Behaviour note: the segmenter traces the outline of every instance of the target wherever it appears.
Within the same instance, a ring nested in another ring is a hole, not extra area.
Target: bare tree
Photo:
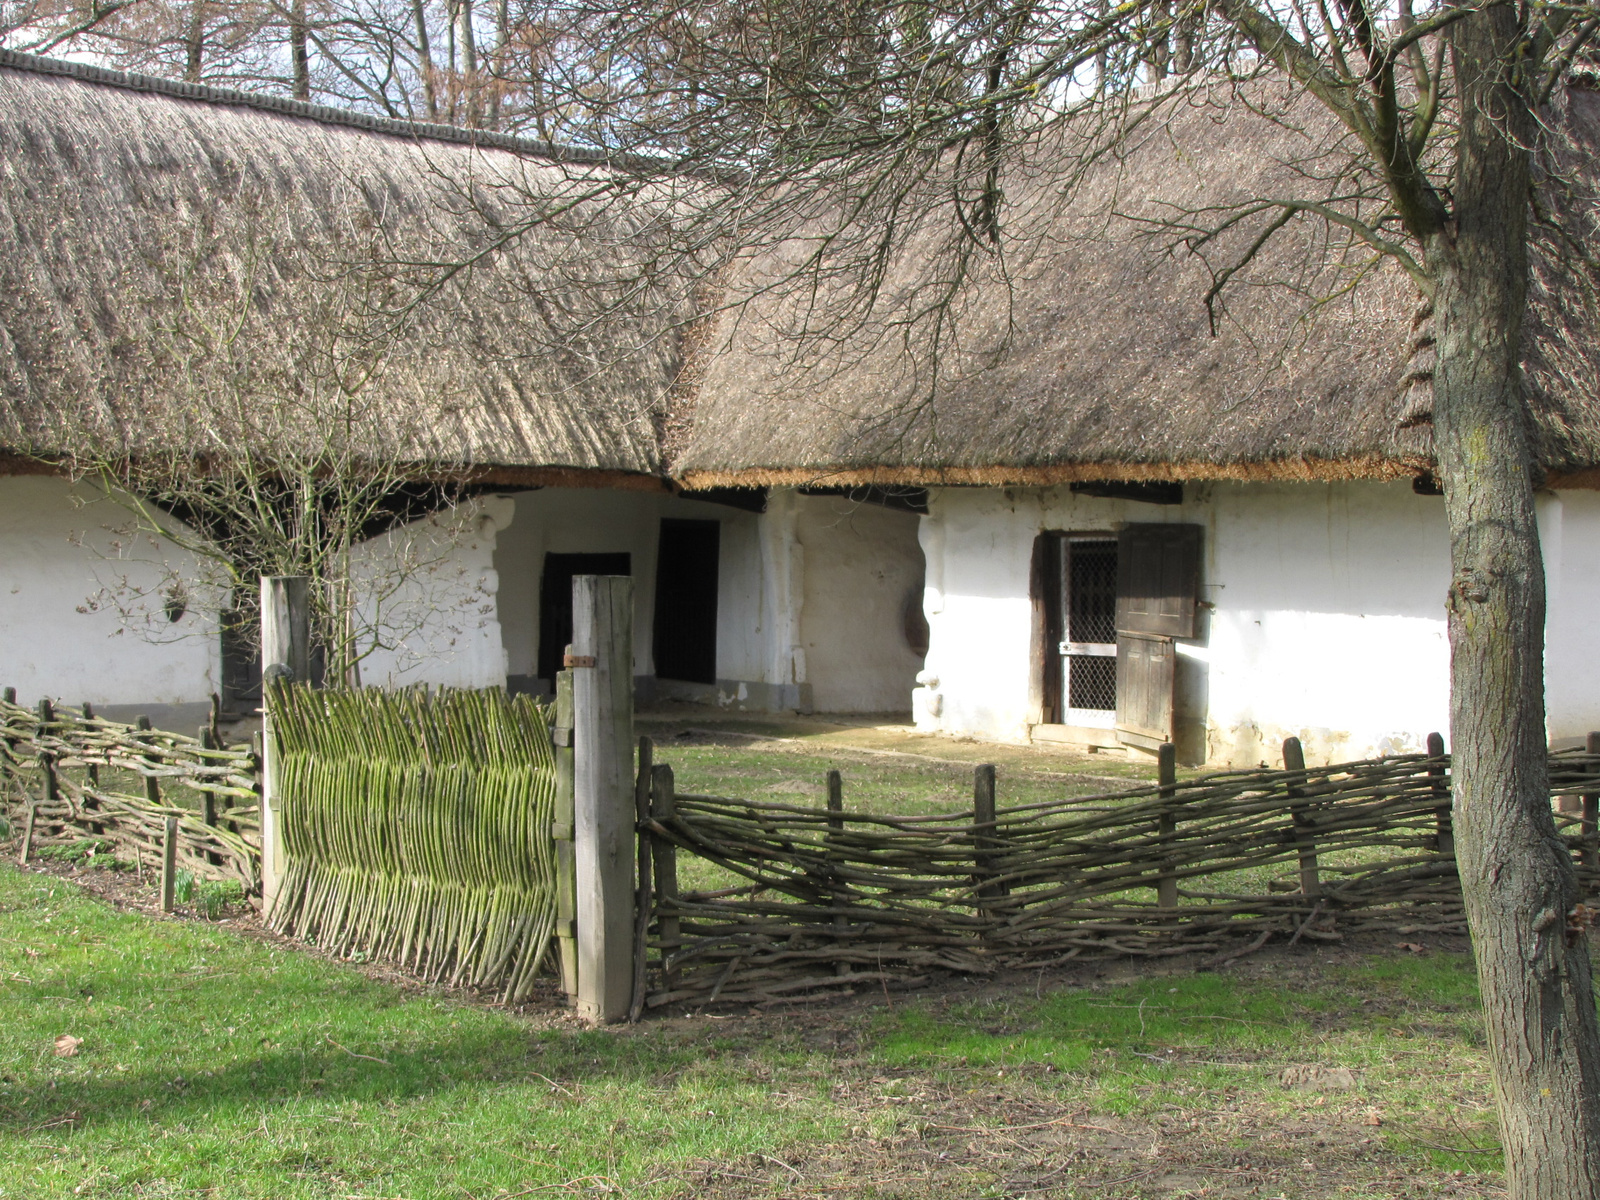
[[[73,0],[11,0],[0,5],[0,44],[35,53],[77,52],[121,69],[313,100],[403,119],[453,123],[513,132],[548,121],[542,105],[522,98],[543,95],[539,83],[547,49],[522,6],[506,0],[480,6],[469,0],[134,0],[98,0],[87,8]]]
[[[361,324],[372,291],[395,287],[387,259],[372,253],[380,232],[353,207],[325,238],[315,238],[259,192],[241,188],[221,213],[206,213],[172,233],[153,262],[141,265],[155,282],[141,302],[152,317],[138,350],[147,378],[161,380],[161,400],[144,407],[136,423],[107,426],[96,412],[65,413],[73,474],[107,502],[94,507],[125,557],[155,563],[163,576],[157,585],[131,586],[125,573],[108,576],[90,605],[113,608],[139,630],[164,629],[151,609],[216,611],[252,631],[259,576],[288,574],[310,577],[314,636],[329,678],[358,685],[363,661],[381,651],[404,658],[410,641],[426,625],[477,620],[473,580],[465,579],[453,551],[471,531],[473,512],[459,484],[419,477],[415,464],[429,438],[430,413],[395,397],[393,354],[414,331],[392,325],[380,331]]]
[[[539,17],[555,44],[605,49],[554,54],[544,77],[564,135],[616,152],[669,157],[686,214],[676,228],[687,244],[718,247],[722,266],[772,246],[761,288],[786,287],[799,334],[829,360],[872,315],[933,363],[924,392],[936,391],[940,348],[960,336],[960,298],[975,273],[1004,274],[1008,173],[1054,170],[1062,192],[1168,105],[1209,90],[1318,140],[1298,169],[1302,187],[1146,221],[1147,231],[1212,263],[1210,290],[1194,300],[1218,308],[1287,228],[1324,228],[1327,253],[1359,274],[1364,261],[1398,263],[1417,288],[1433,337],[1433,451],[1446,495],[1453,575],[1448,595],[1457,854],[1479,968],[1511,1190],[1516,1198],[1600,1196],[1600,1049],[1581,890],[1549,811],[1543,693],[1544,576],[1533,506],[1539,475],[1522,364],[1532,242],[1564,258],[1574,305],[1593,301],[1592,213],[1558,198],[1586,193],[1565,171],[1560,103],[1571,66],[1586,55],[1600,19],[1588,5],[1490,0],[1438,4],[1237,0],[1032,3],[708,3],[693,5],[551,3]],[[924,263],[921,288],[887,297],[879,290],[891,261],[913,249]],[[689,185],[696,172],[719,179],[721,195]]]

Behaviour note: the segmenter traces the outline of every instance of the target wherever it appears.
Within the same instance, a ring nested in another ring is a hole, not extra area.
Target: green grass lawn
[[[1229,1196],[1228,1183],[1254,1171],[1262,1196],[1492,1195],[1494,1155],[1494,1136],[1471,963],[1463,954],[1327,958],[1307,950],[1246,961],[1229,975],[1132,975],[1116,966],[915,995],[871,996],[827,1008],[654,1019],[634,1028],[584,1031],[551,1008],[515,1013],[370,978],[356,968],[244,936],[229,927],[115,910],[64,879],[0,867],[0,883],[0,1197],[496,1197],[570,1194],[639,1196]],[[1278,1073],[1294,1062],[1352,1069],[1354,1091],[1285,1090]],[[55,1054],[60,1035],[83,1039],[72,1057]]]

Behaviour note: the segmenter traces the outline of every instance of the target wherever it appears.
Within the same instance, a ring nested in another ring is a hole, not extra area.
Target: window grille
[[[1064,538],[1063,573],[1063,657],[1065,708],[1102,713],[1114,712],[1117,705],[1116,687],[1115,628],[1117,576],[1117,542],[1112,539]]]

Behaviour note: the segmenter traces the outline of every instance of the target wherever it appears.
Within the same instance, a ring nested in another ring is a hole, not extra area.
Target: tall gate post
[[[282,875],[281,827],[278,814],[277,755],[269,698],[269,683],[274,680],[309,682],[311,677],[309,601],[309,578],[304,576],[262,576],[260,582],[263,700],[262,779],[262,852],[261,873],[263,913],[272,913]]]
[[[627,1017],[633,984],[634,903],[633,688],[632,645],[633,598],[632,579],[620,576],[576,576],[573,581],[573,648],[564,665],[572,670],[575,813],[576,915],[578,946],[578,1013],[595,1022],[617,1022]]]

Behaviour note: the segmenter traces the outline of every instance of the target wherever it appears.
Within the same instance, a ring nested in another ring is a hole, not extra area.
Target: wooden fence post
[[[95,812],[101,809],[100,801],[92,794],[98,790],[100,779],[99,766],[91,762],[84,767],[86,784],[84,791],[83,808],[86,812]],[[82,719],[86,724],[95,720],[92,705],[88,702],[83,702],[80,710]],[[90,821],[91,832],[97,836],[103,834],[105,829],[104,823]]]
[[[215,793],[208,790],[202,793],[202,819],[207,828],[215,828],[218,824]],[[217,749],[221,748],[214,732],[214,722],[199,728],[197,741],[202,749]],[[222,861],[221,857],[216,851],[207,850],[207,862],[213,865],[220,865]],[[213,719],[216,713],[213,707]]]
[[[176,853],[178,837],[178,820],[170,816],[165,819],[161,864],[161,912],[170,913],[174,910],[175,898]]]
[[[992,898],[1006,895],[1008,889],[995,878],[994,863],[996,840],[996,767],[992,764],[981,764],[974,769],[974,827],[988,832],[975,832],[974,842],[976,849],[974,853],[976,894],[981,898]],[[988,916],[987,911],[981,904],[979,910],[980,915]]]
[[[38,798],[29,797],[22,841],[19,854],[19,864],[25,865],[30,858],[37,820],[38,809],[41,804],[52,804],[58,797],[58,787],[53,754],[42,750],[38,753],[37,761],[41,776]],[[38,738],[42,741],[46,725],[55,721],[53,705],[48,699],[40,699],[37,710]]]
[[[827,821],[830,837],[844,833],[842,789],[842,775],[836,768],[826,773],[826,806],[829,814]],[[838,940],[848,928],[848,919],[842,914],[835,914],[832,921],[837,946]],[[842,960],[835,960],[835,976],[841,976],[851,973],[851,964]],[[830,905],[837,906],[844,902],[844,898],[835,890],[829,893]],[[837,880],[837,872],[832,863],[833,855],[829,854],[829,881]]]
[[[264,885],[265,833],[269,827],[267,813],[268,808],[265,792],[265,743],[264,730],[253,731],[251,742],[251,766],[255,781],[256,805],[262,839],[262,848],[256,883],[262,891],[261,910],[266,913]],[[237,822],[229,821],[230,832],[239,833],[239,827]]]
[[[143,779],[143,787],[147,802],[154,806],[159,806],[162,800],[159,780],[153,776],[145,775]],[[148,732],[152,730],[151,719],[146,715],[139,715],[136,719],[135,726],[139,731]],[[146,762],[155,762],[147,756],[142,756]]]
[[[574,670],[574,839],[577,884],[578,1014],[594,1022],[613,1022],[626,1018],[631,1000],[634,932],[633,829],[632,640],[633,588],[629,577],[582,575],[573,579],[573,653],[566,664]]]
[[[1298,854],[1302,895],[1317,898],[1321,893],[1318,860],[1315,843],[1315,825],[1306,803],[1291,803],[1291,811]],[[1302,772],[1306,770],[1302,745],[1298,737],[1289,737],[1283,743],[1283,762],[1285,771]],[[1288,797],[1295,798],[1304,795],[1302,787],[1292,785],[1287,788]]]
[[[562,991],[575,1003],[578,989],[578,965],[576,931],[576,872],[573,839],[574,833],[573,670],[567,669],[557,673],[555,683],[555,721],[552,730],[556,763],[556,788],[553,836],[555,843],[556,869],[557,930]]]
[[[1600,867],[1600,793],[1587,793],[1582,796],[1582,805],[1580,827],[1581,842],[1580,863],[1588,868]],[[1590,731],[1586,738],[1586,751],[1590,754],[1600,754],[1600,732]]]
[[[9,739],[0,739],[0,784],[4,789],[9,797],[15,773],[15,764]],[[16,705],[16,689],[9,686],[0,691],[0,701],[9,706]]]
[[[260,580],[260,601],[262,625],[263,717],[261,868],[263,911],[272,914],[282,879],[283,860],[276,742],[273,731],[270,698],[271,684],[276,681],[310,683],[311,672],[309,604],[309,578],[304,576],[262,576]]]
[[[670,957],[677,950],[681,935],[681,921],[675,910],[678,897],[677,848],[673,843],[660,838],[652,839],[654,891],[657,898],[658,932],[661,949],[663,991],[670,991],[676,982],[677,972],[670,964]],[[652,766],[651,801],[651,818],[664,825],[675,817],[675,783],[673,769],[664,763]]]
[[[1426,744],[1428,759],[1433,760],[1428,767],[1428,774],[1432,780],[1432,792],[1438,801],[1435,811],[1436,829],[1436,851],[1441,855],[1453,856],[1454,850],[1451,788],[1446,779],[1447,768],[1441,760],[1446,752],[1442,734],[1435,732],[1427,735]]]
[[[1157,755],[1159,794],[1162,800],[1170,804],[1175,794],[1176,772],[1175,747],[1173,743],[1163,741],[1158,748]],[[1167,869],[1158,877],[1157,888],[1158,905],[1163,908],[1176,908],[1178,904],[1177,876]],[[1158,818],[1158,836],[1164,842],[1173,837],[1177,824],[1176,813],[1170,808],[1164,808]]]
[[[634,804],[636,847],[635,936],[633,951],[633,977],[628,1016],[630,1023],[635,1023],[641,1018],[645,1002],[647,983],[648,932],[651,921],[653,897],[651,874],[652,860],[652,841],[644,827],[650,816],[650,797],[653,763],[653,740],[646,735],[638,739],[637,771],[635,777]]]

